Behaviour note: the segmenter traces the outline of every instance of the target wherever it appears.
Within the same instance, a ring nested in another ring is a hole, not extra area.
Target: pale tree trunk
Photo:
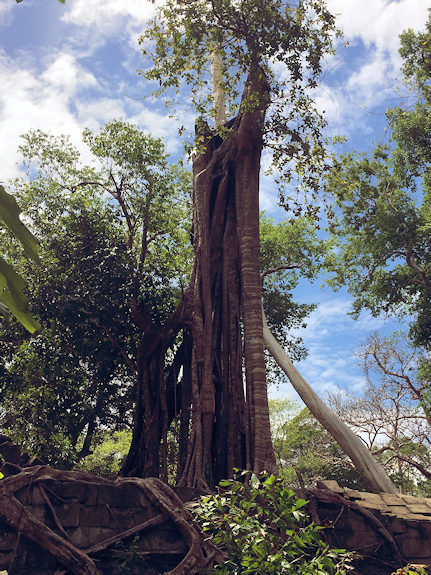
[[[216,129],[226,123],[225,98],[225,92],[223,88],[223,60],[220,46],[216,46],[211,53],[211,65],[212,87],[214,115],[214,126]]]
[[[278,364],[288,377],[292,385],[313,415],[338,443],[343,451],[349,456],[356,468],[362,472],[370,489],[375,492],[398,493],[398,491],[386,473],[357,435],[329,409],[300,374],[272,334],[263,315],[263,331],[265,344],[268,350]]]

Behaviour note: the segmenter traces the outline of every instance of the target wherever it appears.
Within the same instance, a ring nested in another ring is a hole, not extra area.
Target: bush
[[[273,475],[263,474],[259,477],[252,475],[250,481],[245,481],[247,473],[243,472],[237,479],[220,482],[217,495],[204,497],[193,507],[192,512],[203,530],[207,533],[214,543],[226,549],[229,559],[206,573],[222,575],[232,574],[299,575],[340,575],[347,572],[347,565],[354,555],[339,549],[329,549],[325,542],[321,539],[320,532],[322,528],[310,523],[304,510],[305,500],[296,497],[295,493]]]

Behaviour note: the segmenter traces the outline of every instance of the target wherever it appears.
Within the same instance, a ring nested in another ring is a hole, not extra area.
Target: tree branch
[[[272,268],[270,268],[262,273],[261,276],[262,282],[266,276],[270,274],[282,271],[284,271],[296,269],[301,269],[302,266],[299,264],[285,264],[287,265],[282,265]]]

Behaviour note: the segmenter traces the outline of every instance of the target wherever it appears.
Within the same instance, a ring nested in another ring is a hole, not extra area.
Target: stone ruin
[[[1,469],[7,477],[0,481],[0,567],[10,575],[64,575],[71,573],[78,575],[122,575],[126,572],[142,575],[190,575],[225,559],[225,555],[202,536],[187,510],[189,503],[184,503],[197,495],[194,490],[178,489],[177,493],[157,479],[126,478],[110,481],[90,474],[55,470],[43,465],[32,466],[35,462],[15,449],[9,439],[2,437],[0,441],[0,453],[14,455],[14,462],[5,463]],[[309,500],[308,510],[314,522],[326,527],[321,533],[330,546],[356,551],[362,555],[355,563],[355,573],[363,575],[389,575],[396,569],[408,563],[431,566],[431,499],[422,499],[406,495],[376,494],[341,488],[335,481],[322,481],[317,489],[302,489],[299,495]],[[131,556],[137,565],[136,571],[126,569]]]
[[[409,495],[396,495],[384,493],[376,494],[340,487],[336,481],[320,481],[316,490],[308,489],[305,496],[309,501],[308,509],[315,522],[328,527],[323,532],[325,540],[333,547],[342,548],[358,552],[363,557],[355,563],[358,572],[365,575],[390,575],[395,569],[409,563],[431,568],[431,499],[414,497]]]

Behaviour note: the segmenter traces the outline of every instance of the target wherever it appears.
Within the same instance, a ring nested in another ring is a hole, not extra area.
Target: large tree
[[[187,246],[189,223],[188,176],[182,171],[168,165],[162,143],[126,123],[113,121],[96,134],[86,131],[84,137],[93,155],[92,167],[83,165],[79,153],[64,137],[56,138],[38,131],[27,134],[21,147],[30,177],[14,183],[20,202],[42,244],[39,266],[25,265],[21,272],[28,278],[32,306],[42,325],[41,332],[29,340],[13,326],[3,337],[2,354],[7,368],[3,388],[10,415],[3,423],[27,440],[30,447],[37,448],[32,438],[47,437],[44,456],[56,442],[55,438],[64,433],[67,440],[75,447],[82,431],[86,430],[88,440],[84,445],[84,455],[96,425],[107,425],[119,420],[127,408],[127,388],[138,379],[137,393],[140,389],[140,375],[147,360],[147,347],[141,336],[142,317],[141,304],[144,300],[156,330],[163,333],[163,323],[181,299],[182,286],[188,279],[189,252]],[[30,418],[34,432],[26,434],[24,418],[16,416],[20,400],[29,416],[32,408],[37,416]],[[3,247],[19,262],[19,250],[3,233]],[[153,450],[146,450],[147,457],[159,449],[157,441]],[[158,453],[153,467],[159,472]],[[43,416],[48,424],[37,426]]]
[[[357,355],[366,375],[367,383],[361,394],[340,394],[331,396],[330,403],[342,419],[358,432],[369,449],[378,457],[398,485],[407,490],[429,492],[431,453],[430,419],[426,395],[429,388],[429,379],[422,378],[421,369],[424,363],[428,361],[426,350],[412,346],[405,335],[396,334],[389,338],[381,338],[375,333],[362,345]]]
[[[191,429],[181,483],[204,486],[230,474],[232,467],[247,468],[256,472],[275,467],[270,435],[264,357],[259,242],[259,186],[261,153],[265,146],[270,151],[283,183],[291,182],[293,168],[305,184],[317,191],[325,160],[321,128],[325,124],[313,105],[309,90],[316,85],[323,55],[331,50],[334,20],[321,1],[301,2],[295,5],[272,0],[263,2],[168,2],[160,8],[157,19],[151,23],[141,41],[153,64],[144,75],[159,82],[160,90],[169,97],[180,91],[183,99],[186,89],[199,115],[193,165],[193,232],[194,266],[190,288],[191,314]],[[223,114],[213,108],[209,73],[210,53],[213,61],[215,92],[226,94],[228,121],[222,124]],[[216,116],[216,129],[211,129],[207,122]],[[243,384],[243,364],[245,375],[245,391]]]
[[[92,167],[84,165],[77,150],[63,137],[55,138],[40,132],[31,132],[25,136],[21,150],[30,176],[14,183],[20,202],[41,244],[39,265],[32,265],[21,259],[21,271],[28,280],[31,305],[41,324],[39,333],[30,338],[12,321],[3,323],[0,348],[3,365],[1,385],[3,411],[0,424],[31,452],[58,466],[69,466],[93,448],[102,429],[115,429],[130,425],[131,392],[134,387],[138,396],[143,393],[139,365],[144,362],[148,344],[136,319],[137,310],[145,310],[159,334],[163,334],[165,324],[186,292],[191,266],[190,233],[191,222],[188,195],[188,176],[164,163],[160,142],[144,135],[131,125],[115,120],[96,133],[85,132],[84,137],[93,152]],[[300,324],[313,306],[295,304],[291,297],[300,275],[312,278],[325,249],[325,242],[318,241],[314,230],[304,219],[276,223],[261,214],[263,300],[271,325],[295,357],[302,357],[304,352],[299,341],[287,338],[285,328]],[[167,343],[161,371],[160,394],[165,394],[168,410],[166,427],[172,427],[154,448],[149,444],[132,446],[130,455],[148,463],[152,449],[160,454],[161,475],[166,476],[166,448],[169,456],[172,445],[178,446],[177,436],[182,421],[188,422],[186,410],[181,414],[181,365],[185,365],[183,340],[181,335]],[[20,260],[19,246],[3,233],[1,249],[16,261]],[[187,436],[180,434],[180,461],[185,457]],[[153,459],[154,465],[146,473],[157,473],[159,461]],[[136,428],[146,423],[135,419],[135,435],[139,438]],[[154,179],[147,181],[152,169]]]

